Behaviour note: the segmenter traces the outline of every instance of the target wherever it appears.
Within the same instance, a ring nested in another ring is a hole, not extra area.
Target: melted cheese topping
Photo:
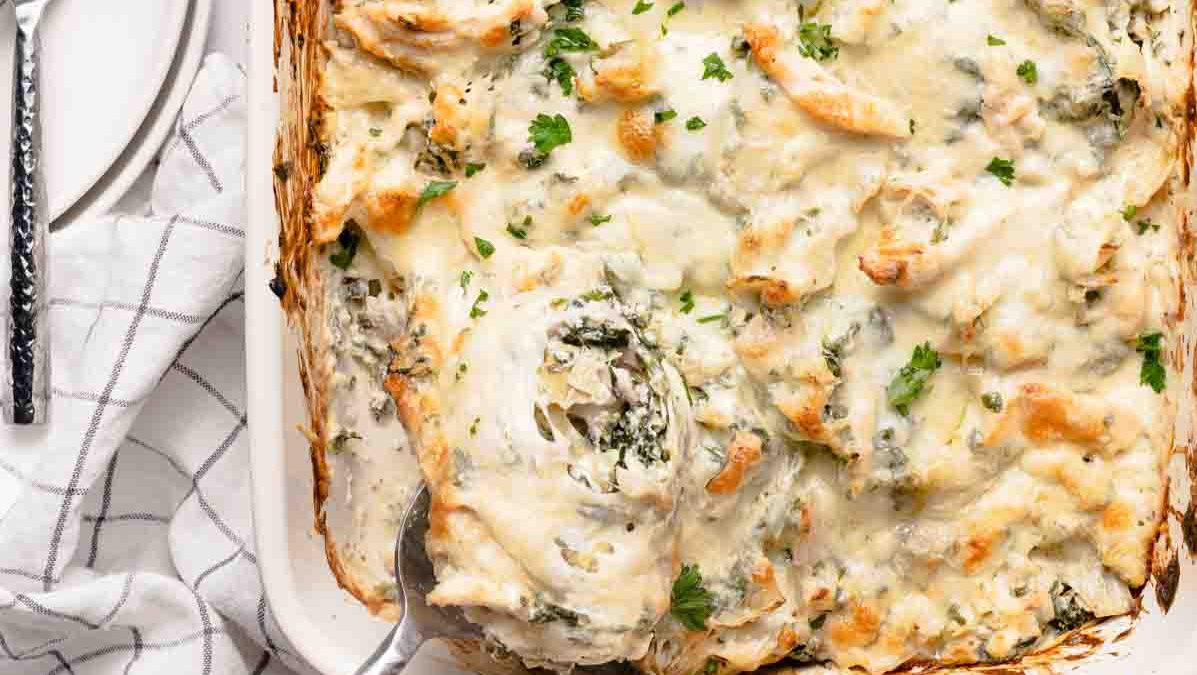
[[[1162,469],[1171,441],[1174,375],[1152,340],[1167,342],[1177,300],[1175,164],[1183,63],[1176,52],[1183,19],[1159,4],[1076,0],[689,0],[345,0],[326,64],[329,163],[314,197],[316,242],[326,246],[338,388],[331,411],[333,446],[354,456],[355,533],[343,544],[353,575],[385,581],[397,510],[422,473],[434,496],[429,546],[440,581],[429,600],[464,607],[492,638],[530,663],[557,667],[625,660],[650,673],[740,672],[785,659],[884,672],[909,662],[967,663],[1011,660],[1092,619],[1129,612],[1163,509]]]

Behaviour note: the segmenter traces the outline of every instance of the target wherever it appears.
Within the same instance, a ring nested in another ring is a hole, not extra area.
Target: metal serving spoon
[[[355,675],[399,675],[426,640],[439,638],[479,640],[483,636],[478,626],[468,621],[459,607],[430,606],[425,599],[436,583],[433,567],[425,549],[425,537],[429,527],[430,497],[426,485],[422,484],[406,510],[396,541],[395,560],[396,585],[398,600],[403,610],[402,618],[384,642],[358,671]]]
[[[430,497],[426,485],[422,484],[407,508],[396,540],[395,563],[397,598],[403,609],[402,619],[370,658],[356,671],[356,675],[400,675],[425,641],[438,638],[472,640],[482,640],[481,628],[466,619],[459,607],[430,606],[425,598],[435,585],[434,569],[425,549],[425,539],[429,526]],[[576,667],[573,671],[580,675],[635,675],[635,671],[625,662],[610,662],[597,665]]]

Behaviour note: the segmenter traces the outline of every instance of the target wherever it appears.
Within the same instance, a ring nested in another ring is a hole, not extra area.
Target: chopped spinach
[[[1080,627],[1092,621],[1095,617],[1094,613],[1090,611],[1076,593],[1067,583],[1057,580],[1049,590],[1055,617],[1047,624],[1057,631],[1066,632]]]
[[[329,259],[332,264],[342,270],[348,270],[356,254],[360,239],[361,233],[355,221],[349,220],[345,224],[337,239],[340,250],[330,255]]]

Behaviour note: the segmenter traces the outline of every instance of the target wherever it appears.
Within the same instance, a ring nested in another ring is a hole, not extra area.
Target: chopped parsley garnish
[[[369,279],[367,284],[368,290],[368,295],[371,297],[376,297],[380,295],[382,291],[382,283],[380,279]]]
[[[655,123],[660,124],[676,118],[677,114],[675,110],[670,109],[654,112],[654,119]]]
[[[691,291],[687,290],[681,294],[680,299],[681,306],[680,311],[684,314],[689,314],[694,309],[695,305],[694,299]]]
[[[572,66],[566,61],[559,57],[554,57],[547,62],[542,75],[550,82],[557,82],[564,96],[570,96],[573,92],[573,83],[576,76],[576,72]]]
[[[981,396],[982,405],[988,410],[996,413],[1001,411],[1004,405],[1004,401],[1000,392],[992,391],[986,392]]]
[[[729,80],[733,78],[733,74],[727,69],[725,64],[717,53],[713,52],[703,59],[704,71],[701,79],[705,80],[714,78],[722,82]]]
[[[1148,219],[1143,220],[1139,220],[1136,224],[1138,234],[1142,235],[1146,233],[1148,229],[1155,231],[1160,231],[1160,224],[1153,222]]]
[[[453,190],[457,185],[457,181],[430,181],[424,188],[417,202],[417,209],[432,200],[442,196]]]
[[[330,255],[329,259],[332,264],[342,270],[348,270],[355,256],[360,239],[360,235],[355,224],[352,220],[346,223],[337,239],[340,250]]]
[[[528,228],[533,222],[531,216],[526,216],[522,222],[522,226],[518,226],[512,223],[508,223],[506,227],[507,232],[516,239],[523,240],[527,239],[528,233]]]
[[[915,347],[911,359],[907,365],[903,366],[893,378],[887,388],[887,396],[890,404],[903,415],[908,414],[910,405],[921,396],[927,382],[942,363],[937,352],[931,348],[929,342]]]
[[[584,17],[583,4],[584,0],[563,0],[562,3],[566,8],[566,13],[565,18],[567,22],[574,22],[582,20]]]
[[[470,284],[473,274],[474,273],[468,270],[463,270],[460,275],[460,280],[459,282],[463,292],[467,290],[469,284]]]
[[[827,612],[823,612],[808,621],[808,624],[812,631],[816,631],[822,628],[829,613]]]
[[[492,256],[495,251],[494,245],[489,241],[476,236],[475,235],[474,242],[478,253],[484,260]]]
[[[632,12],[633,15],[638,15],[648,11],[652,9],[655,3],[646,2],[643,0],[638,0]]]
[[[714,611],[714,596],[702,586],[702,577],[697,565],[684,565],[673,584],[671,593],[670,612],[673,617],[686,628],[693,631],[704,630],[708,619]]]
[[[707,658],[702,670],[702,675],[714,675],[718,672],[720,665],[720,660],[716,657],[711,656]]]
[[[486,163],[467,163],[465,166],[465,177],[470,178],[483,171],[486,167]]]
[[[580,299],[587,301],[596,302],[607,300],[614,298],[614,294],[611,290],[602,288],[597,288],[580,295]]]
[[[564,52],[576,52],[593,51],[598,49],[597,43],[587,34],[579,28],[567,27],[554,30],[554,36],[545,47],[544,53],[546,57],[552,57]]]
[[[1162,364],[1162,333],[1157,332],[1140,335],[1137,339],[1135,351],[1144,354],[1140,372],[1140,384],[1149,386],[1157,393],[1163,392],[1166,384],[1166,372]]]
[[[708,125],[701,117],[693,116],[686,121],[686,129],[690,131],[696,131],[704,128]]]
[[[909,133],[913,136],[916,132],[916,122],[914,118],[910,118],[908,122]]]
[[[455,381],[460,382],[464,376],[468,371],[468,362],[463,362],[458,365],[457,371],[455,375]]]
[[[382,129],[372,127],[368,129],[369,136],[376,138],[381,136],[383,132]]]
[[[668,17],[672,17],[682,11],[686,6],[684,1],[677,2],[668,9],[666,13]]]
[[[987,44],[990,46],[1001,46],[1006,45],[1006,41],[991,34],[987,35]]]
[[[592,225],[597,226],[611,221],[613,216],[605,214],[600,214],[596,212],[591,214],[588,218],[588,220]]]
[[[1025,60],[1017,66],[1016,74],[1028,84],[1033,85],[1037,82],[1038,77],[1036,64],[1033,61]]]
[[[480,305],[489,299],[489,293],[484,289],[479,291],[479,293],[470,309],[469,316],[472,319],[476,319],[484,316],[487,314],[487,310],[483,309]]]
[[[1005,185],[1008,186],[1012,185],[1015,175],[1015,165],[1013,161],[994,157],[985,168],[986,171],[993,175]]]
[[[477,434],[478,426],[480,422],[480,417],[475,417],[469,428],[469,435],[474,436]]]
[[[717,314],[701,317],[697,319],[698,323],[710,323],[719,321],[723,320],[727,318],[727,314]]]
[[[838,55],[838,48],[834,45],[829,24],[821,24],[814,22],[805,22],[799,28],[798,38],[800,43],[799,50],[803,56],[819,61],[834,60]]]
[[[1127,222],[1131,222],[1135,216],[1137,212],[1137,208],[1134,204],[1129,204],[1120,211],[1122,218]]]
[[[546,114],[542,113],[530,122],[528,139],[542,156],[547,156],[554,148],[572,142],[572,133],[568,120],[559,113],[551,117]]]

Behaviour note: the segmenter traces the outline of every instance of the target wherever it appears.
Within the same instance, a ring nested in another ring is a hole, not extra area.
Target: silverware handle
[[[400,675],[408,663],[416,654],[426,638],[409,622],[401,621],[391,632],[383,643],[366,662],[357,670],[355,675]]]
[[[46,243],[48,228],[45,201],[45,188],[40,167],[39,68],[39,39],[36,18],[19,17],[16,41],[16,71],[14,79],[11,227],[11,290],[8,350],[10,373],[3,407],[6,421],[17,424],[40,424],[46,421],[49,396],[46,283]]]

